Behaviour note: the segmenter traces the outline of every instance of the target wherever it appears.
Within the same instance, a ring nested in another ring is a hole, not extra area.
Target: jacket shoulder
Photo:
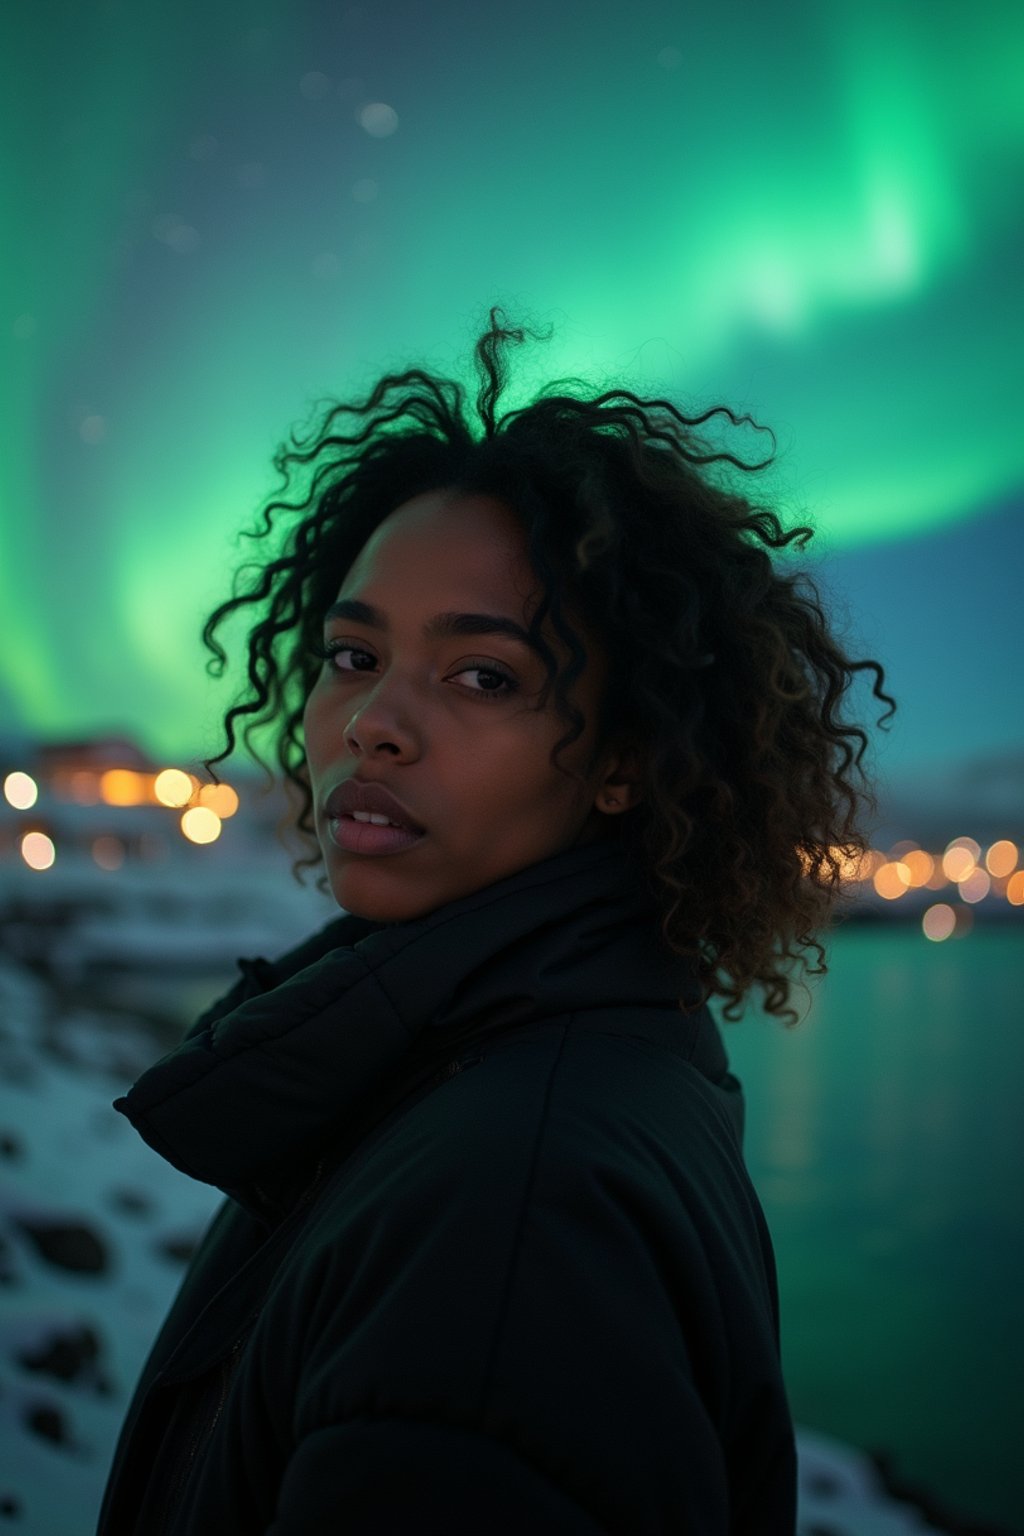
[[[735,1079],[713,1084],[683,1056],[641,1037],[561,1026],[531,1030],[486,1051],[468,1051],[452,1073],[372,1132],[324,1190],[309,1241],[329,1247],[355,1238],[353,1221],[390,1238],[396,1253],[422,1250],[425,1263],[464,1265],[467,1253],[490,1278],[514,1263],[546,1228],[568,1268],[602,1263],[614,1253],[652,1279],[651,1252],[673,1245],[677,1265],[711,1289],[736,1279],[771,1307],[775,1301],[773,1259],[763,1214],[743,1162],[731,1100],[740,1091]]]
[[[689,1168],[695,1180],[728,1167],[746,1181],[741,1148],[742,1092],[738,1081],[727,1071],[715,1082],[695,1066],[685,1053],[643,1034],[622,1029],[578,1028],[571,1023],[534,1029],[461,1059],[451,1077],[416,1105],[408,1124],[434,1131],[439,1159],[463,1162],[470,1147],[478,1150],[483,1178],[506,1149],[537,1163],[587,1166],[609,1160],[641,1177],[653,1162],[663,1167],[667,1159]]]

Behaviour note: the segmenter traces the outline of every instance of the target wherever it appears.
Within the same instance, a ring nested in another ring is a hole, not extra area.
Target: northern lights
[[[553,338],[515,350],[506,410],[550,379],[571,377],[673,398],[685,409],[724,402],[775,428],[780,446],[772,481],[784,509],[819,526],[818,545],[837,562],[876,553],[882,582],[888,548],[1021,500],[1024,434],[1020,431],[1024,150],[1024,13],[1009,5],[838,3],[696,8],[527,3],[502,12],[465,3],[166,5],[108,3],[27,8],[8,16],[0,58],[4,127],[0,182],[6,221],[0,337],[3,658],[0,707],[10,727],[52,736],[124,729],[170,761],[212,750],[231,687],[208,680],[198,631],[249,546],[236,540],[275,485],[271,453],[321,398],[361,399],[381,373],[418,365],[471,383],[470,350],[491,304]],[[964,645],[991,646],[985,594],[971,588]],[[992,740],[1021,741],[1012,709]],[[907,736],[905,756],[928,755]]]

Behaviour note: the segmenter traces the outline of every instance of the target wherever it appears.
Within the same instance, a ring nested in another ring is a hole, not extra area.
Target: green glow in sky
[[[1006,4],[725,5],[686,20],[667,2],[596,12],[581,0],[558,7],[522,4],[506,29],[488,7],[391,1],[364,8],[268,1],[231,16],[197,2],[154,9],[106,3],[64,9],[57,29],[42,8],[22,8],[0,53],[0,187],[6,219],[0,305],[4,653],[0,709],[26,729],[57,734],[124,728],[170,759],[209,749],[224,694],[206,679],[198,633],[207,611],[229,591],[237,535],[275,484],[270,455],[319,398],[361,396],[382,371],[420,364],[471,382],[470,348],[493,302],[513,320],[554,329],[552,341],[518,350],[506,408],[551,379],[577,375],[702,407],[723,401],[770,424],[779,435],[778,493],[788,510],[815,521],[827,550],[879,543],[966,518],[1024,484],[1024,436],[1019,429],[1021,301],[1024,11]]]

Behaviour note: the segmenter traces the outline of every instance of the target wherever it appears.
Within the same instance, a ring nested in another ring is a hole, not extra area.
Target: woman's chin
[[[422,899],[418,901],[408,893],[384,889],[381,883],[365,877],[362,870],[357,872],[347,869],[343,871],[335,870],[330,880],[330,888],[336,902],[345,913],[368,921],[389,924],[413,919],[427,914],[437,903]],[[381,885],[380,889],[373,889],[374,885]]]

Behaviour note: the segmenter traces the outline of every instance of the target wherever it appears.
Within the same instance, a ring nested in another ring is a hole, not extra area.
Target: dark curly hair
[[[570,727],[552,750],[551,761],[583,732],[584,719],[567,697],[588,658],[570,616],[604,644],[609,666],[592,761],[609,742],[626,742],[640,755],[642,799],[626,816],[609,819],[659,903],[664,940],[695,963],[705,997],[721,996],[726,1018],[736,1019],[753,984],[763,987],[765,1010],[795,1024],[790,972],[796,962],[810,975],[827,970],[820,935],[832,914],[848,862],[867,851],[860,817],[875,804],[862,763],[869,738],[842,710],[857,672],[873,671],[872,694],[894,711],[880,664],[846,656],[832,634],[814,581],[768,553],[807,546],[811,527],[784,529],[778,515],[730,489],[724,465],[750,473],[767,468],[714,449],[695,430],[719,415],[735,426],[756,424],[721,405],[691,419],[666,400],[643,401],[622,388],[592,397],[578,379],[550,383],[527,407],[494,417],[508,373],[503,348],[535,333],[507,327],[497,306],[475,347],[481,436],[466,419],[462,387],[415,369],[382,378],[362,406],[331,403],[318,431],[273,455],[284,489],[297,470],[301,500],[270,500],[252,540],[270,536],[276,513],[305,514],[288,525],[276,557],[240,567],[232,591],[203,626],[210,675],[222,676],[227,655],[214,634],[227,615],[252,603],[262,615],[247,634],[249,686],[225,714],[226,748],[204,762],[209,772],[235,749],[235,719],[252,715],[241,734],[252,756],[266,768],[251,735],[269,724],[284,782],[298,794],[297,828],[316,848],[292,870],[320,864],[301,730],[305,701],[323,662],[317,652],[322,616],[363,545],[386,515],[416,495],[442,488],[497,497],[519,516],[544,594],[529,629],[549,671],[539,708],[555,689],[557,711]],[[571,657],[562,671],[539,632],[547,617]],[[349,436],[336,428],[344,415],[366,418]]]

